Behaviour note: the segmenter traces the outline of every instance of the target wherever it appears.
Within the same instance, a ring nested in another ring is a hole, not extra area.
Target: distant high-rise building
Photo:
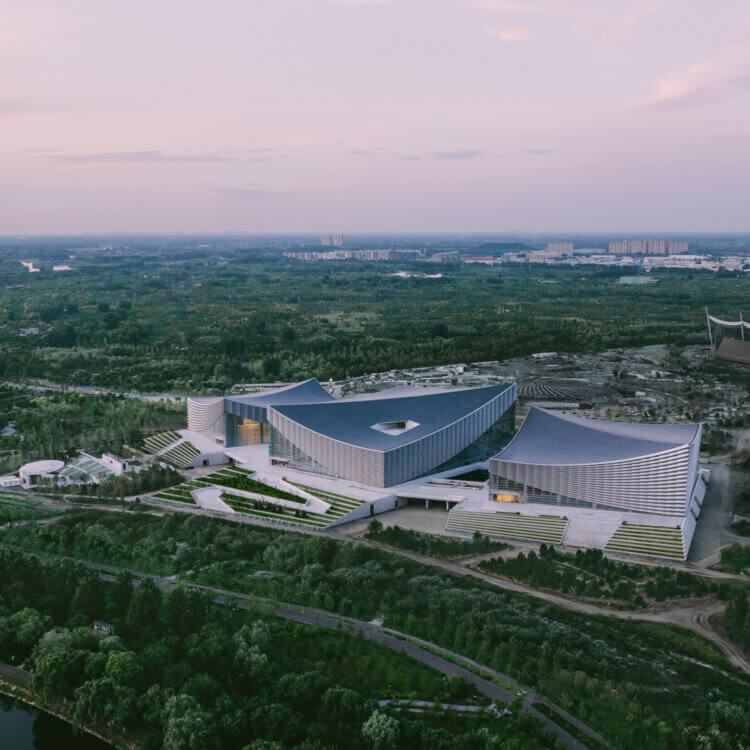
[[[568,256],[573,254],[573,242],[549,242],[547,244],[545,253],[551,257],[555,257]]]
[[[437,263],[452,264],[460,263],[460,257],[458,251],[444,251],[446,252],[433,253],[428,259],[429,262]]]
[[[669,255],[670,254],[688,253],[688,241],[669,241],[667,246]]]
[[[629,239],[627,240],[618,240],[610,241],[609,246],[609,252],[614,254],[629,255],[663,255],[667,253],[667,249],[670,253],[677,252],[687,252],[687,243],[683,242],[668,241],[661,239]],[[684,249],[673,250],[672,246],[679,246]]]
[[[656,239],[658,240],[648,240],[648,255],[662,255],[666,253],[666,240]]]
[[[320,236],[320,242],[321,246],[330,246],[339,247],[343,246],[343,234],[325,234]]]

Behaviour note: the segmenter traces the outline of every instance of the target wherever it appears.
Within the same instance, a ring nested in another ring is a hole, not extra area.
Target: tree
[[[214,722],[209,714],[201,708],[193,697],[185,694],[179,694],[169,698],[166,703],[162,715],[164,731],[163,750],[212,750],[219,747],[219,740],[216,735]]]
[[[470,681],[463,677],[458,675],[449,675],[442,678],[441,700],[448,702],[459,702],[470,698],[475,692],[474,686]]]
[[[748,725],[750,718],[742,706],[734,704],[724,700],[720,700],[712,704],[710,708],[710,715],[712,722],[720,727],[721,729],[739,733],[746,733],[750,728]]]
[[[131,598],[127,616],[127,628],[135,635],[147,633],[151,631],[160,618],[161,602],[161,594],[152,579],[147,578],[140,581]]]
[[[47,702],[62,695],[69,695],[80,682],[85,672],[86,657],[88,652],[67,650],[64,645],[53,641],[42,641],[34,656],[34,670],[32,674],[31,686],[35,694],[39,695],[43,701]]]
[[[326,690],[321,699],[321,708],[323,713],[328,719],[329,723],[340,724],[354,720],[363,720],[365,707],[362,697],[358,692],[347,688],[339,687],[331,687]]]
[[[129,651],[114,651],[109,654],[105,670],[105,675],[118,685],[128,686],[137,689],[140,687],[143,681],[143,669],[138,662],[134,653]]]
[[[304,558],[306,563],[317,563],[328,568],[337,552],[338,546],[335,540],[327,537],[317,536],[312,536],[304,543]]]
[[[372,750],[394,750],[398,745],[400,733],[400,723],[394,718],[376,709],[365,722],[362,726],[362,735]]]
[[[78,726],[83,726],[92,721],[102,723],[112,727],[127,727],[136,721],[138,717],[138,700],[136,692],[132,687],[117,684],[114,680],[106,676],[101,678],[87,681],[76,690],[72,716],[74,723]]]
[[[32,608],[26,606],[25,608],[5,619],[5,625],[0,624],[0,645],[7,656],[19,661],[28,656],[33,648],[51,624],[51,619]]]

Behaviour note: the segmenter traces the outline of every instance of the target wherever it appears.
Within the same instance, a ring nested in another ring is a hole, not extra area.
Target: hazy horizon
[[[680,239],[701,238],[750,238],[750,230],[717,232],[643,231],[632,230],[626,231],[601,231],[573,230],[566,232],[524,231],[511,232],[503,231],[396,231],[379,230],[381,231],[352,231],[343,233],[345,246],[347,239],[374,237],[482,237],[490,239],[571,238],[585,238],[600,239],[609,237],[626,238]],[[262,237],[311,238],[317,241],[322,235],[337,234],[337,227],[330,228],[325,232],[308,230],[288,231],[219,230],[205,231],[190,231],[172,230],[148,231],[126,230],[117,231],[39,232],[0,233],[0,239],[21,239],[26,238],[45,239],[87,237],[97,238],[118,237],[230,237],[235,236]]]
[[[710,8],[696,1],[642,0],[620,3],[585,0],[331,0],[220,0],[210,5],[163,0],[156,6],[143,0],[78,3],[74,12],[49,0],[11,1],[0,11],[0,127],[0,235],[40,235],[124,233],[391,233],[567,234],[602,233],[740,233],[748,230],[746,199],[750,169],[750,42],[750,7],[736,0]]]

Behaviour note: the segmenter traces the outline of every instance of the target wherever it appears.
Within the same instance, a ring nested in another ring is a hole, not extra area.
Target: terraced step
[[[158,456],[164,460],[171,464],[177,468],[184,468],[196,460],[201,453],[188,441],[184,440]]]
[[[446,525],[446,530],[465,532],[478,532],[487,535],[557,544],[561,544],[569,519],[556,516],[526,516],[515,513],[501,512],[486,512],[453,510],[449,513]]]
[[[273,510],[254,506],[253,500],[231,495],[233,488],[223,485],[223,480],[239,476],[250,476],[255,472],[236,466],[226,466],[209,474],[191,479],[174,487],[153,494],[154,498],[195,504],[191,494],[192,490],[213,486],[222,489],[222,499],[234,512],[265,520],[275,520],[310,528],[324,528],[339,520],[361,505],[364,501],[307,485],[291,482],[291,484],[328,503],[330,507],[326,513],[316,513],[305,510],[305,518],[295,515],[295,509],[286,507]],[[166,458],[167,454],[180,447],[183,443],[159,456]],[[269,503],[274,499],[269,496]]]
[[[642,525],[622,523],[617,529],[605,546],[605,550],[629,554],[635,554],[684,560],[686,556],[683,543],[682,533],[680,527],[673,527]]]
[[[163,490],[156,493],[152,496],[155,498],[195,505],[197,504],[189,491],[175,488],[171,488],[169,489]]]
[[[235,512],[250,516],[266,519],[278,520],[293,524],[314,528],[322,528],[328,525],[328,521],[323,521],[316,517],[319,514],[308,514],[310,517],[305,518],[296,516],[293,509],[275,510],[256,508],[252,506],[251,501],[245,502],[241,500],[235,499],[222,495],[222,501],[232,508]]]
[[[180,435],[174,431],[166,431],[168,432],[159,433],[145,437],[142,443],[144,452],[152,454],[157,453],[176,441],[180,440]]]
[[[309,514],[318,516],[330,523],[341,518],[362,505],[364,501],[342,495],[300,483],[291,482],[289,483],[328,503],[330,506],[329,510],[324,514]]]

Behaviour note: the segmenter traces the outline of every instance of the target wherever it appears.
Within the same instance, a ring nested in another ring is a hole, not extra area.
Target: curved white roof
[[[28,463],[24,465],[19,469],[19,473],[23,473],[31,475],[38,475],[54,473],[62,469],[65,465],[63,461],[50,459],[51,460],[42,460]]]
[[[261,391],[255,393],[226,397],[227,401],[263,407],[285,404],[303,404],[330,401],[334,398],[322,387],[316,378],[311,378],[305,381],[274,389]]]
[[[424,438],[475,411],[513,386],[502,384],[477,388],[445,389],[410,387],[399,387],[357,397],[309,404],[273,404],[272,410],[312,431],[340,442],[372,450],[389,451]]]
[[[653,454],[691,444],[699,432],[700,424],[647,424],[604,421],[579,417],[559,412],[532,407],[521,428],[506,448],[495,456],[492,460],[537,465],[568,465],[602,463],[630,459]]]

